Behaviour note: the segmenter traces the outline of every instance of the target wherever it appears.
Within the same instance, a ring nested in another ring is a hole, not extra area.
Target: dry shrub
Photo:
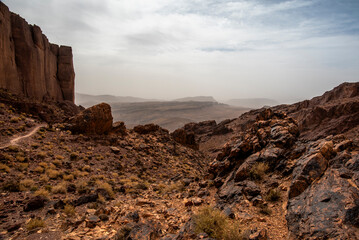
[[[110,197],[114,197],[115,194],[114,193],[111,185],[108,183],[100,181],[96,181],[96,184],[98,187],[99,188],[105,189],[107,193],[108,193]]]
[[[269,168],[268,164],[267,163],[259,162],[261,163],[256,163],[251,169],[249,174],[251,179],[254,180],[262,180]]]
[[[276,189],[271,189],[267,195],[266,198],[267,201],[275,202],[279,200],[280,200],[281,196],[281,194],[280,190]]]
[[[67,216],[71,217],[69,216],[74,216],[76,215],[76,211],[74,206],[69,204],[66,204],[64,208],[64,212]]]
[[[241,240],[242,238],[240,231],[240,227],[238,222],[231,220],[226,216],[219,210],[209,206],[204,207],[200,208],[198,213],[193,216],[194,221],[195,225],[195,233],[201,233],[206,232],[211,238],[227,240]]]
[[[56,193],[65,194],[67,191],[67,184],[64,182],[61,183],[52,188],[52,192],[56,194]]]
[[[45,226],[45,222],[41,219],[38,218],[34,218],[30,220],[26,225],[26,229],[29,231],[31,231],[35,229],[41,228]]]

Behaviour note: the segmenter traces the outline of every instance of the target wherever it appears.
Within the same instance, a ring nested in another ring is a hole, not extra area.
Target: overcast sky
[[[345,81],[359,81],[359,0],[293,0],[289,1],[271,0],[90,0],[3,0],[10,10],[19,14],[31,24],[39,25],[51,42],[64,45],[69,45],[73,48],[76,77],[76,91],[82,93],[169,99],[200,95],[211,95],[218,99],[262,97],[276,99],[280,101],[293,101],[320,95],[324,92]]]

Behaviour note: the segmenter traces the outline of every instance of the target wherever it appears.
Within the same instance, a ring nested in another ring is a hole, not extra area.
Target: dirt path
[[[11,145],[16,145],[17,143],[18,142],[22,140],[23,139],[30,137],[36,133],[41,127],[44,127],[48,125],[46,124],[42,124],[38,125],[27,134],[25,135],[20,136],[16,136],[10,140],[11,141],[1,146],[0,145],[0,149],[2,149],[6,148]]]

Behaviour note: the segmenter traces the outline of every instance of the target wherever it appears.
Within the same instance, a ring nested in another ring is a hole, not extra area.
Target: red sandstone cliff
[[[74,81],[75,75],[73,65],[72,51],[71,47],[54,45],[50,43],[39,27],[30,25],[20,16],[9,11],[8,7],[0,1],[0,88],[4,88],[14,93],[19,94],[42,101],[51,99],[57,101],[69,100],[74,103]]]

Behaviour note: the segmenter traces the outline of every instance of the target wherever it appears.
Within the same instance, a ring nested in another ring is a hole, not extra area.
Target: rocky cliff
[[[4,88],[14,93],[19,94],[42,101],[43,100],[50,100],[61,101],[65,100],[74,101],[74,81],[75,75],[73,65],[72,51],[71,47],[64,46],[60,46],[50,43],[39,27],[35,25],[30,25],[20,16],[9,11],[8,7],[0,1],[0,88]]]

